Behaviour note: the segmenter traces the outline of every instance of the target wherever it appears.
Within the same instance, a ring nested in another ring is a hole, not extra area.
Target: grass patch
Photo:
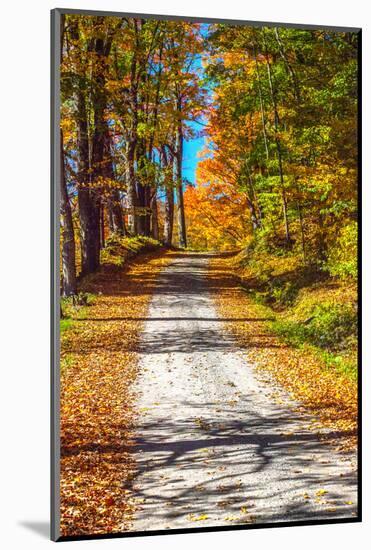
[[[321,351],[320,354],[321,359],[323,360],[327,368],[334,369],[341,374],[345,375],[348,378],[356,382],[358,379],[358,371],[357,358],[346,356],[339,355],[325,351]]]
[[[357,327],[357,315],[355,310],[349,306],[339,304],[335,305],[319,304],[314,307],[312,315],[306,320],[301,322],[297,321],[280,319],[276,320],[272,325],[275,332],[281,336],[288,342],[295,345],[300,345],[307,342],[317,347],[325,349],[341,349],[347,343],[347,339],[356,333]]]
[[[307,325],[296,321],[276,319],[270,323],[270,327],[277,336],[286,343],[297,348],[308,349],[314,353],[327,369],[334,370],[356,381],[358,376],[357,359],[357,355],[356,351],[346,352],[336,348],[344,346],[344,341],[341,337],[342,334],[352,333],[352,329],[347,322],[343,325],[340,323],[335,325],[332,339],[327,327],[327,319],[324,323],[322,319],[314,319]],[[328,317],[333,323],[334,314],[333,312]],[[333,348],[333,351],[325,348],[328,346]]]
[[[101,263],[104,264],[114,265],[120,268],[131,258],[140,253],[153,251],[161,248],[162,244],[160,242],[148,237],[141,236],[129,237],[123,237],[116,235],[112,235],[107,239],[105,248],[101,252]]]
[[[60,321],[60,333],[61,335],[73,328],[75,328],[75,324],[74,320],[85,316],[87,312],[87,308],[93,305],[96,299],[96,294],[85,292],[79,292],[77,296],[69,297],[61,297],[61,309],[64,317]]]
[[[357,312],[352,306],[345,304],[316,304],[313,309],[311,316],[305,321],[277,318],[271,324],[272,330],[285,342],[298,348],[309,347],[318,357],[328,369],[334,370],[356,381],[358,375],[357,360],[356,337],[357,331]]]
[[[61,319],[60,322],[60,334],[62,334],[73,326],[73,321],[71,318],[67,318],[65,319]]]
[[[244,289],[254,301],[264,309],[266,315],[275,318],[269,325],[272,332],[279,337],[281,341],[293,347],[310,349],[325,368],[344,375],[355,382],[358,374],[357,361],[357,307],[356,303],[357,293],[356,285],[350,280],[341,280],[337,277],[332,277],[314,267],[304,267],[296,264],[291,257],[276,258],[273,266],[270,258],[264,266],[260,259],[242,257],[241,253],[234,260],[233,268],[238,275]]]
[[[70,355],[67,354],[62,357],[61,356],[60,365],[60,372],[62,373],[73,364],[73,359],[71,355]]]

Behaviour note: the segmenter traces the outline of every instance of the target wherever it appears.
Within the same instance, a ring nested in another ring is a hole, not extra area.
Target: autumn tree
[[[158,21],[150,19],[66,15],[63,19],[61,73],[61,197],[62,259],[66,294],[75,293],[76,266],[81,262],[81,273],[85,275],[97,269],[107,236],[151,236],[171,247],[176,233],[180,246],[238,247],[252,241],[277,253],[299,255],[304,265],[326,266],[345,225],[350,239],[357,212],[356,182],[357,36],[351,33],[271,27],[258,28],[217,23],[204,25],[183,21]],[[207,141],[197,169],[196,185],[187,189],[184,173],[184,143],[197,137],[196,124],[201,127]]]
[[[205,58],[205,70],[213,97],[213,101],[207,115],[208,159],[200,162],[207,165],[208,181],[218,180],[234,186],[236,191],[247,198],[246,205],[251,221],[250,231],[257,241],[265,241],[267,246],[276,250],[285,249],[300,254],[304,263],[325,265],[332,247],[336,246],[337,234],[344,223],[353,224],[357,209],[356,182],[357,39],[356,34],[276,28],[260,28],[216,24],[210,26],[207,40],[208,52]]]

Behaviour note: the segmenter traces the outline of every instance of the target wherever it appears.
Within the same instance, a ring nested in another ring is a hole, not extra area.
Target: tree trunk
[[[144,236],[150,236],[150,223],[151,225],[150,211],[151,189],[144,172],[146,156],[146,144],[144,140],[140,140],[136,149],[136,163],[139,175],[145,178],[145,182],[144,184],[139,180],[136,185],[137,193],[137,204],[140,210],[138,214],[137,225],[137,234]]]
[[[137,235],[137,219],[135,209],[137,205],[137,201],[135,179],[135,170],[134,163],[136,142],[131,139],[128,144],[127,153],[127,170],[126,174],[127,186],[127,201],[129,213],[128,214],[128,230],[131,235]]]
[[[297,75],[286,54],[286,52],[282,41],[280,37],[278,28],[276,26],[274,29],[276,39],[279,47],[279,51],[281,56],[283,60],[291,77],[294,89],[294,96],[298,104],[301,102],[300,91],[299,81],[298,80]]]
[[[256,71],[258,88],[259,100],[263,134],[264,144],[267,162],[269,159],[269,154],[268,141],[266,129],[266,124],[264,106],[261,85],[260,74],[259,67],[257,59],[257,55],[255,45],[254,47],[255,67]]]
[[[71,296],[77,294],[76,277],[75,250],[75,242],[73,224],[72,213],[70,201],[68,196],[65,173],[64,151],[63,142],[63,133],[61,129],[60,134],[60,162],[61,166],[60,179],[61,211],[62,223],[62,272],[63,276],[62,281],[62,296]]]
[[[151,219],[152,215],[151,208],[152,198],[151,198],[154,191],[151,187],[147,186],[145,188],[145,204],[146,212],[144,221],[144,225],[145,235],[149,237],[151,234]]]
[[[96,255],[96,246],[94,228],[94,214],[96,217],[94,202],[91,197],[89,166],[89,151],[88,134],[87,117],[84,94],[79,90],[77,101],[77,140],[78,172],[77,176],[78,186],[78,201],[80,225],[81,261],[81,271],[83,275],[93,272],[98,266]]]
[[[161,150],[161,160],[163,169],[166,170],[170,167],[171,173],[171,181],[165,181],[165,201],[164,224],[164,242],[165,246],[171,247],[172,245],[173,226],[174,212],[174,203],[173,174],[173,157],[168,158],[164,145]]]
[[[92,201],[91,220],[92,241],[94,244],[94,262],[97,269],[100,264],[100,249],[104,241],[103,234],[103,228],[101,228],[102,216],[101,190],[99,184],[100,178],[105,175],[104,156],[106,135],[107,129],[104,117],[104,113],[106,105],[106,97],[104,88],[105,82],[104,65],[105,67],[105,59],[108,54],[104,42],[102,38],[97,38],[95,42],[95,60],[93,66],[94,87],[93,92],[94,128],[92,147],[92,182],[91,197]]]
[[[147,212],[146,210],[147,206],[146,196],[147,186],[142,184],[140,181],[137,181],[136,186],[137,205],[139,210],[137,217],[137,234],[142,236],[146,236],[147,222],[146,224]],[[143,168],[143,163],[145,152],[145,148],[141,142],[137,145],[136,154],[136,164],[139,171]]]
[[[318,240],[318,245],[319,257],[321,261],[321,262],[325,262],[327,259],[327,248],[325,239],[324,218],[323,214],[322,214],[320,209],[319,208],[318,215],[318,223],[319,227]]]
[[[110,193],[107,201],[108,217],[109,229],[111,233],[122,235],[125,235],[125,227],[119,190],[115,187]],[[116,181],[111,149],[111,140],[108,127],[107,126],[105,141],[105,150],[104,154],[105,158],[105,175],[112,182]]]
[[[64,146],[64,142],[62,129],[60,129],[60,204],[62,243],[62,286],[61,290],[63,296],[72,296],[77,294],[76,273],[76,252],[72,213],[70,201],[68,196],[65,169]],[[63,59],[63,47],[65,27],[65,16],[61,15],[60,62],[62,65]],[[63,318],[62,306],[60,307],[61,318]]]
[[[165,191],[166,192],[165,199],[165,205],[164,228],[164,244],[169,247],[173,246],[172,245],[173,228],[174,210],[174,191],[172,187],[167,187]]]
[[[107,124],[104,116],[107,102],[105,89],[107,57],[109,56],[111,48],[113,33],[110,33],[105,39],[98,37],[95,41],[95,55],[92,69],[93,83],[93,94],[94,130],[92,144],[92,178],[91,201],[91,223],[90,230],[92,233],[91,237],[94,253],[93,263],[96,269],[100,264],[100,250],[104,243],[104,218],[103,205],[101,197],[102,193],[102,189],[100,183],[101,178],[106,175],[107,165],[111,163],[110,155],[104,157],[107,152]],[[100,17],[96,19],[100,22]]]
[[[126,233],[121,203],[119,192],[116,188],[110,194],[108,201],[108,212],[109,226],[110,232],[116,234],[124,236]]]
[[[129,92],[130,100],[130,106],[132,113],[131,122],[132,126],[129,130],[127,137],[127,169],[126,173],[127,187],[127,202],[129,211],[128,216],[128,230],[131,235],[136,235],[138,228],[138,222],[136,213],[137,201],[136,178],[135,173],[135,158],[137,145],[138,111],[138,88],[141,72],[138,66],[137,51],[138,53],[140,44],[139,37],[139,28],[141,24],[140,20],[134,19],[133,22],[136,41],[136,47],[134,48],[130,68],[130,88]]]
[[[250,170],[247,168],[248,173],[249,189],[250,193],[247,193],[246,198],[247,196],[248,207],[250,211],[251,220],[253,229],[253,233],[254,232],[262,227],[261,209],[260,208],[253,181]]]
[[[103,203],[101,203],[100,212],[100,249],[103,249],[105,246],[105,231],[104,212],[104,207]]]
[[[248,206],[250,213],[251,221],[253,232],[256,232],[261,226],[260,222],[256,214],[256,212],[254,206],[251,202],[252,201],[248,200]]]
[[[144,213],[145,205],[145,187],[139,183],[137,186],[137,202],[139,210],[137,216],[137,234],[143,236],[145,235],[145,220],[146,214]]]
[[[183,192],[182,169],[183,141],[183,135],[182,122],[183,121],[179,120],[176,137],[176,192],[177,202],[179,245],[182,249],[187,247],[186,229],[185,218]],[[178,109],[179,117],[180,115],[180,110]]]
[[[287,211],[288,209],[283,170],[281,144],[278,136],[279,128],[279,118],[275,92],[272,78],[271,67],[266,47],[266,42],[264,37],[265,56],[268,78],[270,93],[273,107],[274,117],[274,128],[275,140],[279,169],[279,175],[280,181],[282,202],[285,233],[285,239],[287,244],[291,244],[291,239],[289,227],[288,215]],[[264,36],[264,29],[263,31],[263,38]]]
[[[302,247],[303,261],[304,265],[307,263],[306,250],[305,234],[304,225],[304,221],[303,210],[301,202],[300,197],[299,187],[297,179],[295,179],[295,183],[297,194],[296,205],[299,219],[300,227],[301,241]]]
[[[81,268],[82,275],[88,274],[96,269],[99,263],[97,265],[96,242],[94,228],[96,224],[95,218],[98,214],[95,208],[90,187],[91,182],[89,149],[88,126],[84,90],[78,87],[76,94],[77,144],[77,179],[78,203],[80,226]],[[71,37],[76,40],[80,37],[77,24],[71,27]],[[97,236],[99,240],[99,232]]]
[[[300,205],[300,200],[297,200],[297,207],[300,225],[301,239],[302,243],[303,263],[306,264],[306,246],[305,241],[304,222],[303,217],[301,203]]]
[[[152,213],[151,220],[151,235],[155,240],[159,240],[159,231],[158,218],[158,214],[157,201],[156,192],[155,192],[151,200],[151,209]]]

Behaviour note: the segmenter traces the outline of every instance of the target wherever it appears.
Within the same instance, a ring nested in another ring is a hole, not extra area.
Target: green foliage
[[[150,237],[140,236],[134,237],[126,237],[124,240],[124,246],[133,251],[137,252],[146,251],[150,251],[155,250],[161,247],[161,243],[158,241]]]
[[[60,333],[62,334],[73,326],[73,322],[72,319],[68,318],[66,319],[61,319],[60,322]]]
[[[330,252],[327,267],[331,275],[340,277],[344,279],[348,277],[357,278],[357,249],[358,225],[355,221],[341,228],[339,236],[334,246]]]
[[[340,349],[347,344],[347,339],[356,333],[357,321],[357,313],[351,306],[340,304],[333,305],[319,304],[314,307],[312,316],[305,321],[282,320],[282,319],[274,321],[273,326],[274,330],[288,342],[295,345],[301,345],[307,342],[322,349]]]
[[[308,346],[316,352],[327,368],[334,369],[352,379],[356,380],[358,371],[356,354],[348,352],[352,349],[352,339],[355,340],[357,329],[357,317],[354,308],[346,305],[324,305],[315,306],[312,316],[305,322],[288,319],[276,318],[271,324],[272,328],[286,343],[299,348]]]
[[[91,293],[87,292],[79,292],[77,296],[75,301],[75,305],[80,306],[90,306],[94,304],[95,299],[95,295]]]
[[[270,284],[271,289],[270,294],[277,304],[284,306],[289,306],[293,304],[297,296],[298,292],[298,287],[294,282],[290,281],[277,281],[273,280]]]
[[[330,277],[320,266],[312,265],[303,266],[294,249],[277,256],[277,249],[271,248],[271,235],[263,231],[253,238],[244,250],[236,259],[236,266],[242,278],[244,287],[257,303],[262,304],[266,313],[272,315],[274,310],[274,319],[271,323],[272,330],[285,342],[292,346],[300,348],[309,346],[319,357],[322,363],[327,367],[335,370],[355,380],[357,376],[357,310],[354,303],[355,297],[355,287],[349,281],[343,282]],[[338,237],[342,243],[351,240],[349,227]],[[353,235],[357,234],[353,225]]]
[[[309,267],[303,267],[298,256],[294,250],[287,249],[279,238],[266,230],[260,230],[250,242],[240,257],[240,264],[250,275],[248,283],[255,295],[255,299],[261,303],[270,305],[275,308],[280,309],[288,307],[294,304],[301,287],[306,285],[313,277],[313,270]]]
[[[279,256],[286,256],[290,250],[301,258],[303,265],[310,265],[324,268],[330,256],[331,274],[352,274],[355,270],[355,250],[348,247],[344,254],[353,259],[336,260],[337,238],[350,216],[354,217],[357,209],[356,132],[357,96],[357,34],[334,32],[325,35],[318,31],[300,31],[296,29],[232,27],[214,25],[209,36],[215,55],[205,68],[215,92],[216,107],[210,118],[208,132],[214,145],[215,173],[218,178],[222,167],[227,166],[224,177],[234,179],[242,193],[248,196],[263,229],[257,232],[255,249]],[[269,293],[276,302],[289,301],[294,293],[291,288],[281,284]]]
[[[326,344],[335,347],[341,348],[346,341],[345,335],[351,335],[354,331],[354,324],[353,320],[348,319],[344,321],[344,317],[338,317],[333,311],[330,315],[326,315],[327,319],[317,318],[314,322],[307,326],[302,323],[288,320],[275,320],[272,324],[272,328],[276,334],[282,338],[285,342],[295,347],[301,348],[309,345],[311,350],[316,352],[327,368],[333,369],[356,381],[358,372],[356,355],[344,353],[340,350],[331,351],[326,349]],[[333,339],[328,331],[335,323],[336,329]]]
[[[349,357],[322,350],[320,354],[321,358],[329,369],[334,369],[339,372],[343,374],[349,378],[356,381],[358,377],[358,368],[357,361],[352,358],[354,357]]]
[[[357,311],[351,306],[343,304],[330,305],[322,304],[318,304],[315,308],[312,321],[308,325],[308,337],[314,344],[324,348],[335,348],[344,343],[346,339],[356,332],[357,326]]]
[[[83,316],[86,308],[94,304],[96,296],[89,292],[80,292],[75,296],[65,297],[61,297],[61,308],[63,317],[60,321],[60,329],[61,333],[62,333],[74,327],[73,318],[79,317]]]

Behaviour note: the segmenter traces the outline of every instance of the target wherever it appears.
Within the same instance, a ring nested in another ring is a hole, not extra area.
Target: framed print
[[[52,10],[52,540],[65,540],[361,521],[359,444],[361,372],[359,362],[360,328],[360,77],[361,29],[60,9]]]

